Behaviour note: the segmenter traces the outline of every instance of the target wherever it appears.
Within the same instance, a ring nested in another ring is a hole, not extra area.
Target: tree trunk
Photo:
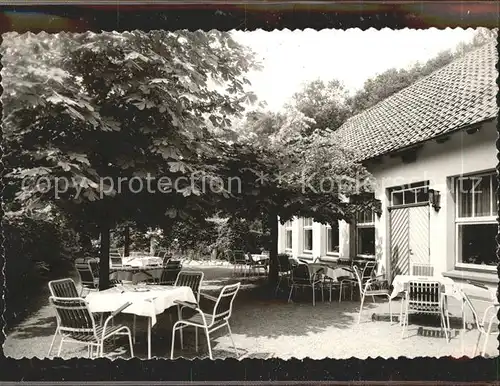
[[[108,222],[104,221],[101,224],[101,237],[100,248],[99,281],[99,290],[101,291],[109,288],[110,261],[109,252],[110,254],[110,227]]]
[[[130,250],[130,230],[129,226],[125,226],[124,233],[124,256],[127,257],[129,256]]]
[[[269,257],[270,255],[269,264],[269,275],[268,277],[270,285],[276,285],[278,280],[278,222],[278,218],[277,214],[273,211],[271,211],[268,216],[268,224],[270,232],[270,244]]]

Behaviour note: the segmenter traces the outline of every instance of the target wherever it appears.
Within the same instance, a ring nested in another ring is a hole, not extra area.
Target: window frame
[[[333,234],[333,229],[330,224],[327,224],[325,228],[325,241],[326,245],[325,247],[326,255],[329,256],[333,256],[338,257],[340,254],[340,230],[339,221],[337,221],[337,225],[338,243],[339,251],[337,252],[328,250],[329,246],[328,239],[328,231],[332,231]]]
[[[293,247],[293,222],[292,220],[288,220],[284,225],[285,233],[285,251],[287,252],[291,252]],[[289,248],[287,247],[288,237],[288,232],[292,233],[291,234],[291,240],[292,244]]]
[[[313,222],[312,218],[303,218],[302,221],[302,229],[302,252],[308,254],[312,254],[313,252],[314,245],[313,234]],[[311,234],[311,249],[305,249],[305,245],[306,245],[305,241],[306,237],[306,231],[309,232],[310,230]],[[306,225],[306,220],[310,220],[310,225]]]
[[[455,266],[461,268],[469,268],[487,271],[496,271],[498,267],[480,264],[466,263],[460,261],[461,257],[459,253],[461,249],[459,234],[459,227],[462,225],[498,225],[493,210],[494,204],[494,200],[496,200],[496,191],[493,190],[493,181],[496,177],[496,171],[488,171],[458,176],[453,179],[455,197],[454,208],[455,252]],[[476,185],[472,184],[472,197],[471,210],[472,216],[466,217],[459,217],[460,210],[459,206],[460,202],[459,181],[479,177],[483,177],[485,176],[489,176],[490,184],[490,216],[474,216],[475,202],[474,189]]]
[[[356,257],[363,258],[374,258],[375,256],[375,251],[374,249],[373,254],[363,254],[359,252],[359,235],[358,230],[361,229],[373,228],[373,229],[375,233],[375,213],[372,209],[371,212],[371,221],[369,222],[360,222],[359,223],[357,219],[355,226],[355,240],[356,238],[355,253]]]

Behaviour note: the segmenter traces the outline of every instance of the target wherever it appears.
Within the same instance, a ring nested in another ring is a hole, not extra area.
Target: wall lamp
[[[429,201],[432,206],[436,211],[437,212],[441,208],[440,206],[440,202],[441,196],[439,191],[433,189],[429,189],[428,191],[429,195]]]

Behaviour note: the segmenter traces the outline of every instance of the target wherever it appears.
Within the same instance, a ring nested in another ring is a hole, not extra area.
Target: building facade
[[[295,219],[279,227],[279,251],[306,260],[377,259],[379,272],[391,280],[396,274],[408,274],[412,262],[431,263],[435,273],[451,277],[456,280],[476,280],[493,287],[498,283],[495,235],[498,231],[497,214],[496,142],[497,138],[496,73],[494,66],[497,60],[496,49],[492,43],[451,64],[353,118],[338,130],[347,145],[359,149],[367,156],[362,160],[376,181],[374,195],[382,204],[382,214],[366,213],[359,215],[355,222],[349,224],[343,221],[332,227],[316,223],[309,219]],[[420,113],[411,115],[416,110]]]

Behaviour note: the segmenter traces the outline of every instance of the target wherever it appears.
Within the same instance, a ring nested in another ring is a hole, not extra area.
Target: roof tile
[[[351,118],[334,133],[344,145],[359,151],[361,161],[399,150],[470,125],[496,117],[498,113],[496,98],[498,90],[496,81],[498,74],[495,66],[498,60],[498,53],[495,42],[491,42],[471,52],[364,111]]]

